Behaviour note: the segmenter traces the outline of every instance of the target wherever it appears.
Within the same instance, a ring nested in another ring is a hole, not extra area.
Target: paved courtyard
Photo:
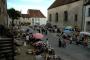
[[[80,45],[77,45],[73,44],[69,45],[65,48],[59,48],[58,45],[58,36],[57,38],[56,33],[49,33],[47,37],[49,38],[49,42],[54,49],[55,49],[56,55],[58,55],[64,60],[89,60],[90,58],[90,45],[89,48],[84,48]]]
[[[27,54],[26,53],[28,49],[29,48],[31,48],[29,46],[25,47],[26,46],[22,46],[21,45],[20,50],[21,48],[20,55],[15,56],[15,60],[35,60],[35,59],[34,55],[30,54],[29,55]]]
[[[69,45],[65,48],[59,48],[58,45],[58,36],[57,38],[56,33],[48,33],[48,35],[43,39],[44,41],[47,37],[49,39],[49,43],[51,46],[51,47],[55,49],[55,51],[56,55],[60,56],[63,60],[89,60],[90,58],[90,45],[89,48],[84,48],[80,45],[77,45],[73,44]],[[35,57],[32,55],[28,55],[26,54],[27,48],[23,47],[21,47],[21,52],[22,54],[17,56],[16,59],[17,60],[35,60]]]

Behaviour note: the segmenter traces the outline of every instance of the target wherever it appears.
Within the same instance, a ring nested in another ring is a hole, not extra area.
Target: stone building
[[[83,29],[83,12],[82,14],[83,10],[83,0],[55,0],[53,4],[48,8],[48,22],[52,24],[52,25],[56,25],[61,28],[65,27],[66,26],[73,26],[71,27],[77,26],[81,29]]]
[[[2,25],[7,26],[8,22],[7,19],[8,21],[7,16],[7,0],[0,0],[0,25]]]
[[[19,25],[26,26],[39,25],[46,25],[47,20],[46,19],[46,18],[40,10],[32,9],[28,9],[27,14],[21,14],[21,17],[19,19],[15,19],[14,22],[15,26],[21,26]],[[8,16],[8,21],[9,27],[11,25],[12,21]]]
[[[20,17],[20,22],[23,23],[30,23],[30,25],[45,25],[46,23],[46,18],[40,10],[32,9],[28,9],[27,14],[22,14],[21,19]]]
[[[90,32],[90,0],[85,0],[84,5],[84,10],[85,14],[84,12],[85,15],[84,16],[85,22],[84,27],[84,31]]]
[[[45,25],[47,20],[46,19],[46,18],[40,10],[34,9],[28,9],[27,13],[28,13],[31,20],[32,21],[32,25]]]
[[[31,25],[32,24],[31,21],[30,16],[27,14],[21,14],[20,21],[21,25],[28,25],[26,24]]]

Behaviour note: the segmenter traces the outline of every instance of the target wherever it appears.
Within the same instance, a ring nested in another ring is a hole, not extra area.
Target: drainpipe
[[[85,22],[85,7],[84,2],[86,1],[83,0],[82,12],[82,17],[81,26],[81,30],[84,30]]]

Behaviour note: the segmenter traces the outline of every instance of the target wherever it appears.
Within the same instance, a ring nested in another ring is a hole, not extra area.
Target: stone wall
[[[64,5],[54,8],[48,10],[48,21],[49,19],[49,15],[51,14],[52,15],[52,19],[51,24],[56,25],[57,25],[61,28],[63,28],[63,27],[68,25],[71,26],[75,26],[76,25],[80,27],[81,29],[81,25],[82,21],[81,23],[82,19],[82,11],[83,5],[83,1],[78,1],[76,2]],[[64,20],[64,11],[67,11],[68,13],[68,21],[66,23]],[[58,18],[59,20],[56,24],[55,22],[55,18],[56,20],[55,15],[57,12],[58,14]],[[76,13],[78,17],[77,19],[78,19],[76,23],[75,21],[75,17],[74,16]]]
[[[7,16],[7,2],[6,1],[8,0],[0,0],[0,23],[1,25],[8,26],[7,23],[8,25]]]

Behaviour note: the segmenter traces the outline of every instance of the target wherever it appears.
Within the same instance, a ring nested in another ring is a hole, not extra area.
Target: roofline
[[[81,0],[77,0],[79,1],[75,1],[70,3],[59,5],[61,6],[69,4],[80,1]],[[51,6],[48,8],[48,10],[51,9],[58,7],[60,6],[58,6],[50,8]],[[55,0],[51,5],[55,3],[57,1]]]
[[[40,13],[44,16],[39,18],[46,18],[46,17],[41,11],[41,10],[37,9],[28,9],[27,13],[28,12],[27,14],[29,14],[29,11],[32,10],[36,11],[40,11],[41,12]]]

